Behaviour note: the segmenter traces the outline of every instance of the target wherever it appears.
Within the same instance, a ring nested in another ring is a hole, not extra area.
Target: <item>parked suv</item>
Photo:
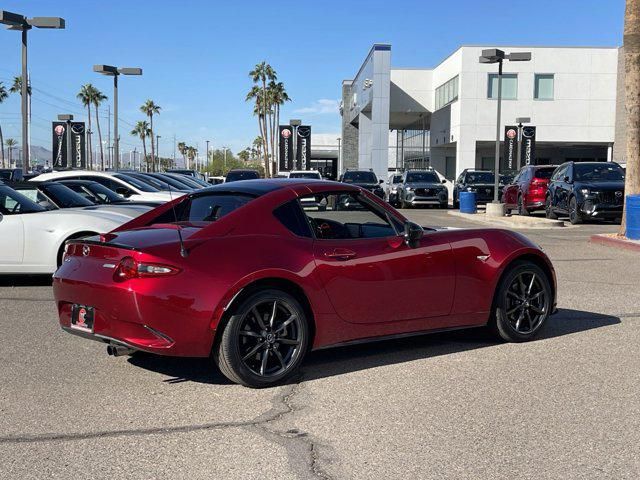
[[[387,202],[394,206],[398,206],[397,188],[402,182],[402,177],[403,177],[401,173],[394,173],[389,176],[385,190],[385,198]]]
[[[588,218],[616,219],[622,217],[624,194],[624,184],[625,172],[616,162],[576,162],[570,161],[559,166],[554,172],[551,177],[545,202],[546,217],[555,219],[558,215],[567,214],[572,224],[577,224]]]
[[[408,170],[403,174],[401,183],[397,189],[398,200],[402,208],[407,208],[422,205],[435,205],[441,208],[447,208],[448,204],[448,189],[443,184],[446,180],[441,181],[434,170]]]
[[[495,177],[493,172],[488,170],[464,169],[458,177],[454,186],[453,199],[454,208],[459,208],[460,196],[460,192],[467,191],[476,193],[476,203],[487,203],[493,201],[495,186]],[[498,198],[502,197],[502,190],[504,185],[500,184]]]
[[[539,166],[529,165],[523,167],[508,185],[504,186],[502,200],[507,210],[517,209],[519,215],[527,216],[532,212],[538,210],[544,210],[545,206],[545,200],[549,179],[557,166]]]
[[[384,199],[384,191],[380,184],[385,182],[382,180],[378,181],[376,174],[371,170],[347,170],[340,178],[340,182],[358,186],[370,191],[380,198]]]
[[[254,169],[231,169],[227,174],[225,179],[225,183],[242,180],[260,179],[260,175],[258,171]]]

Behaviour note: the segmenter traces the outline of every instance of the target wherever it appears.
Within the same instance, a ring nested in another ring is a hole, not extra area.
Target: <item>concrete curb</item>
[[[478,222],[502,226],[506,226],[511,228],[534,229],[566,228],[563,220],[552,220],[538,217],[508,216],[503,217],[487,216],[483,213],[469,214],[461,213],[458,211],[448,211],[447,214]]]
[[[640,241],[636,241],[627,239],[622,237],[619,237],[615,234],[595,234],[590,236],[590,242],[596,244],[611,247],[629,250],[631,251],[640,252]]]

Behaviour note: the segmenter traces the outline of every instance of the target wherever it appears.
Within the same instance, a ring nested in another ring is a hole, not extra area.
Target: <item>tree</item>
[[[186,149],[186,154],[189,161],[189,165],[193,165],[194,160],[196,157],[198,152],[196,148],[192,146],[188,146]],[[191,167],[186,167],[189,168]]]
[[[625,195],[640,194],[640,0],[627,0],[626,3],[623,40],[623,45],[625,68],[625,108],[627,117]],[[619,232],[622,236],[626,234],[626,196],[622,221]]]
[[[179,152],[183,157],[185,168],[189,169],[186,156],[187,152],[187,146],[185,142],[179,142],[177,146]]]
[[[156,168],[156,162],[154,140],[153,115],[159,115],[160,113],[161,107],[156,104],[149,98],[139,109],[148,116],[150,125],[151,135],[151,156],[153,171],[157,171]]]
[[[265,60],[255,66],[253,70],[248,73],[255,85],[250,91],[246,99],[255,98],[256,102],[256,109],[254,109],[254,114],[257,114],[262,126],[261,130],[261,135],[263,139],[263,143],[265,163],[265,174],[269,177],[269,135],[273,136],[273,128],[269,131],[269,123],[267,119],[270,114],[271,106],[268,99],[267,88],[267,81],[276,81],[277,75],[275,71]],[[259,94],[256,94],[255,86],[259,88]]]
[[[147,160],[146,139],[151,134],[151,130],[148,121],[138,121],[133,129],[130,134],[139,138],[142,140],[143,148],[143,156],[146,165]]]
[[[283,83],[279,82],[271,81],[269,85],[269,90],[270,94],[269,97],[274,107],[275,112],[274,117],[274,129],[275,131],[272,137],[272,149],[274,162],[273,171],[276,172],[276,167],[275,163],[278,139],[277,135],[278,129],[280,123],[279,119],[280,115],[280,107],[286,102],[291,100],[286,91]]]
[[[13,80],[13,84],[10,88],[10,92],[13,93],[17,93],[21,95],[22,93],[22,76],[15,76]],[[30,97],[31,93],[31,86],[29,83],[27,86],[27,93]]]
[[[5,164],[4,147],[4,143],[2,129],[0,124],[0,164],[3,168],[7,168]],[[2,82],[0,82],[0,104],[4,102],[8,98],[9,94],[6,89]]]
[[[109,98],[97,89],[98,88],[93,87],[90,92],[93,104],[95,108],[95,115],[99,138],[101,168],[103,171],[105,170],[104,155],[102,140],[101,129],[99,119],[99,106]]]
[[[93,164],[92,146],[91,137],[92,130],[91,127],[91,106],[93,102],[93,97],[95,89],[92,84],[88,84],[82,85],[79,92],[76,96],[87,109],[88,117],[88,128],[87,145],[89,164],[90,168],[92,168]]]
[[[18,145],[17,141],[11,138],[10,138],[6,140],[6,144],[8,148],[8,163],[9,168],[12,168],[12,149]]]

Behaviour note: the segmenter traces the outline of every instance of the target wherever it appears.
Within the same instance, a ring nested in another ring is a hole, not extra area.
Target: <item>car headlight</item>
[[[411,192],[413,190],[412,187],[407,187],[409,186],[405,187],[405,189],[407,192]]]
[[[588,195],[590,192],[591,191],[587,188],[581,188],[580,191],[580,193],[584,195]]]
[[[465,189],[469,192],[472,192],[473,190],[473,188],[472,187],[468,187]]]

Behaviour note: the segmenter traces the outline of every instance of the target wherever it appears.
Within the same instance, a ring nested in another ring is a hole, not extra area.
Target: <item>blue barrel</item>
[[[635,240],[640,240],[640,194],[634,195],[627,195],[626,200],[626,237]]]
[[[465,192],[460,192],[459,196],[460,210],[461,213],[473,214],[477,213],[476,198],[476,193],[472,192],[464,191]]]

